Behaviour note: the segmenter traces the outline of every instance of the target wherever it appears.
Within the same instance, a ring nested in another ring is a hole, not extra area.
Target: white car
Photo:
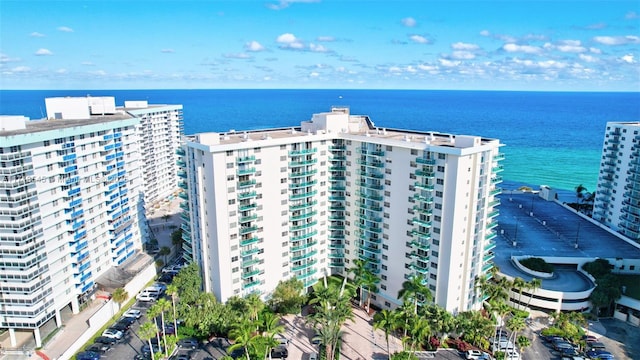
[[[122,315],[125,317],[133,318],[138,319],[141,317],[141,311],[139,310],[133,309],[129,309]]]
[[[121,331],[113,329],[107,329],[102,333],[102,337],[103,336],[111,338],[118,340],[121,340],[123,336],[123,334]]]
[[[159,297],[159,293],[155,292],[145,291],[143,291],[136,296],[136,299],[143,302],[147,302],[156,301]]]
[[[465,359],[469,360],[473,359],[477,359],[481,357],[479,356],[482,356],[482,352],[479,350],[467,350],[465,354]]]
[[[508,350],[505,354],[505,360],[520,360],[520,356],[518,352],[512,350]]]

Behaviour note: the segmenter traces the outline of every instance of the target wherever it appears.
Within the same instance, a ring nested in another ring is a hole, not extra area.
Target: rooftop
[[[571,258],[609,258],[640,259],[640,249],[605,229],[585,219],[555,202],[542,199],[535,193],[512,190],[504,190],[499,197],[501,201],[498,222],[494,263],[500,268],[500,272],[513,277],[520,277],[527,281],[531,280],[531,276],[520,271],[511,262],[511,256],[533,255],[538,257]],[[588,289],[590,282],[575,270],[574,266],[556,266],[556,278],[543,281],[543,288],[551,290],[580,291]]]
[[[125,112],[108,115],[92,116],[87,119],[54,119],[56,120],[50,119],[28,120],[25,123],[26,127],[22,129],[18,129],[6,131],[0,131],[0,136],[13,136],[17,135],[61,129],[97,124],[120,120],[132,119],[133,117]]]

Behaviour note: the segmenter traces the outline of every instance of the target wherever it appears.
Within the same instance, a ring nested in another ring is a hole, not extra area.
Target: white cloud
[[[590,47],[589,50],[589,52],[597,54],[601,54],[603,52],[600,49],[592,47]]]
[[[57,28],[58,31],[65,32],[71,32],[75,31],[71,28],[66,26],[61,26]]]
[[[317,72],[312,72],[308,75],[311,77],[318,77],[321,75]]]
[[[318,36],[316,40],[320,42],[331,42],[336,41],[336,38],[332,36]]]
[[[591,55],[584,54],[580,54],[578,55],[580,59],[586,62],[597,62],[598,60],[599,59]]]
[[[39,48],[34,54],[34,55],[39,56],[49,56],[54,54],[49,50],[44,48],[43,48]]]
[[[414,43],[424,44],[428,44],[429,42],[429,40],[423,36],[419,35],[411,35],[410,38]]]
[[[290,33],[285,33],[278,36],[276,40],[280,44],[280,48],[285,49],[300,50],[304,50],[304,43],[294,35]]]
[[[67,69],[62,68],[55,71],[57,72],[55,73],[60,74],[64,74],[68,73]]]
[[[451,58],[458,60],[468,60],[473,59],[477,56],[473,53],[468,51],[453,51],[451,55]]]
[[[558,42],[558,46],[557,44],[555,48],[562,52],[576,53],[580,53],[588,51],[587,50],[587,49],[581,45],[581,41],[577,40],[563,40]]]
[[[20,73],[29,72],[31,69],[29,67],[25,66],[19,66],[12,68],[10,71],[14,73]]]
[[[81,65],[86,66],[94,66],[96,65],[92,62],[88,61],[85,61],[81,62]]]
[[[401,22],[404,26],[409,27],[414,27],[418,24],[417,23],[415,19],[411,17],[409,17],[401,19]]]
[[[420,70],[427,71],[434,71],[438,69],[437,66],[429,65],[425,64],[422,64],[418,65],[418,67]]]
[[[450,45],[453,50],[460,50],[473,51],[479,49],[479,46],[475,44],[459,42],[457,42]]]
[[[446,59],[440,58],[438,60],[441,66],[446,67],[455,67],[461,64],[461,62],[459,61],[453,61]]]
[[[487,30],[482,30],[481,32],[480,30],[480,35],[483,36],[490,36],[490,32]]]
[[[102,70],[98,70],[96,71],[90,71],[89,74],[92,75],[96,76],[103,77],[107,75],[106,71]]]
[[[6,63],[20,61],[20,59],[18,58],[12,58],[5,54],[4,53],[0,53],[0,64],[2,63]]]
[[[508,43],[503,46],[503,49],[508,52],[521,52],[531,54],[538,54],[542,51],[541,48],[535,46],[527,45],[520,45],[512,43]]]
[[[640,43],[640,37],[632,35],[628,35],[626,36],[597,36],[593,38],[594,41],[605,45],[619,45],[632,44],[636,44]]]
[[[313,43],[310,43],[309,46],[309,50],[313,52],[317,52],[324,53],[330,52],[330,50],[320,44],[317,45]]]
[[[45,35],[41,33],[37,32],[32,32],[30,35],[30,37],[45,37]]]
[[[257,52],[264,51],[265,49],[265,47],[258,42],[254,40],[245,44],[245,49],[246,51]]]
[[[634,11],[630,11],[625,15],[625,19],[639,19],[640,17],[640,15]]]
[[[249,59],[253,58],[248,54],[244,53],[233,53],[231,54],[224,54],[222,55],[226,58],[233,59]]]
[[[313,3],[320,2],[320,0],[280,0],[279,2],[275,3],[267,4],[267,8],[274,10],[281,10],[289,7],[291,4],[296,3]]]
[[[169,48],[164,48],[166,49],[162,49],[161,52],[164,53],[172,53],[176,52],[174,50]]]
[[[620,58],[622,61],[627,63],[632,64],[636,62],[633,54],[626,54]]]

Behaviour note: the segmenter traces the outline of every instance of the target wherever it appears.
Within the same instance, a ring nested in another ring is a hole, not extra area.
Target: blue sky
[[[161,0],[129,1],[60,1],[0,0],[0,88],[5,89],[135,89],[158,88],[283,88],[450,89],[571,91],[640,91],[640,1],[426,1],[292,0],[260,1],[183,1]]]

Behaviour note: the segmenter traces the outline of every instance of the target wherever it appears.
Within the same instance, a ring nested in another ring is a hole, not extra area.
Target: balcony
[[[346,171],[346,166],[342,165],[334,165],[329,167],[329,171]]]
[[[311,211],[296,215],[297,216],[290,216],[289,219],[291,221],[297,221],[306,219],[313,216],[317,214],[317,211],[313,210],[314,211]]]
[[[358,170],[358,175],[365,177],[377,179],[382,179],[384,178],[384,174],[377,172],[370,171],[372,172],[366,171]]]
[[[296,211],[306,209],[313,206],[317,204],[317,200],[312,200],[314,201],[310,201],[304,202],[301,204],[290,205],[289,208],[290,211]]]
[[[433,184],[425,184],[421,182],[415,182],[414,184],[415,188],[422,190],[431,191],[433,191],[435,187]]]
[[[490,212],[487,216],[487,218],[493,218],[498,216],[499,215],[499,211],[498,210]]]
[[[414,205],[412,209],[420,214],[429,215],[433,213],[433,209],[432,208],[418,205]]]
[[[378,157],[384,157],[385,153],[385,152],[381,150],[377,150],[364,148],[359,148],[357,152],[363,155],[373,156]]]
[[[237,164],[241,164],[253,162],[255,161],[255,156],[251,155],[251,156],[240,157],[236,158],[236,162]]]
[[[313,170],[305,171],[293,171],[289,173],[289,178],[293,178],[311,176],[317,174],[317,169],[311,169]]]
[[[239,230],[240,235],[244,235],[249,233],[254,232],[258,230],[258,226],[242,226],[244,227],[240,227],[240,232]]]
[[[430,220],[417,218],[414,217],[412,220],[414,225],[418,225],[425,228],[429,228],[432,226],[432,222]]]
[[[317,263],[317,259],[311,259],[311,260],[306,262],[306,263],[300,265],[294,266],[291,268],[291,272],[294,272],[306,269],[307,268],[316,264]]]
[[[367,252],[375,254],[381,254],[382,250],[383,249],[378,248],[368,247],[361,247],[360,249],[364,251],[365,252]]]
[[[305,250],[317,245],[318,242],[316,241],[312,241],[296,246],[291,246],[290,248],[290,252],[293,252]]]
[[[384,185],[383,185],[378,182],[373,182],[361,181],[357,184],[362,187],[368,189],[378,190],[382,190],[384,189]]]
[[[317,184],[317,180],[311,180],[313,181],[299,182],[293,182],[289,184],[289,189],[294,189],[303,188],[316,185]]]
[[[489,262],[493,259],[495,258],[495,254],[492,252],[487,252],[483,257],[483,262],[485,263]]]
[[[238,200],[240,200],[252,198],[257,196],[257,192],[255,191],[250,191],[248,192],[239,192],[238,195]]]
[[[342,144],[334,144],[329,146],[329,150],[336,151],[342,151],[346,150],[346,145]]]
[[[496,176],[491,178],[491,183],[493,184],[497,184],[502,182],[503,180],[503,178],[499,176]]]
[[[416,170],[415,173],[416,176],[425,177],[432,178],[430,177],[435,177],[435,172],[431,170]]]
[[[252,168],[241,168],[237,169],[237,176],[241,176],[253,174],[256,172],[256,168],[254,167],[250,167]]]
[[[313,230],[313,231],[299,235],[290,237],[288,241],[293,242],[305,240],[311,238],[316,235],[318,234],[317,230]]]
[[[240,205],[238,208],[240,212],[252,210],[257,208],[257,204],[253,203],[249,204],[243,205]]]
[[[241,256],[243,256],[243,257],[259,253],[261,250],[262,249],[255,247],[257,248],[246,249],[248,250],[241,251]]]
[[[290,257],[290,262],[294,262],[309,258],[317,254],[317,250],[314,250],[295,256],[291,258]]]
[[[505,159],[505,155],[502,153],[498,153],[500,154],[496,154],[493,158],[493,161],[500,161]]]
[[[259,285],[260,285],[260,281],[251,281],[253,282],[243,283],[243,289],[247,289],[255,287]]]
[[[254,258],[251,258],[247,259],[243,259],[241,263],[242,265],[242,267],[246,267],[258,264],[260,263],[260,259]]]
[[[358,256],[360,260],[366,261],[370,263],[376,264],[380,264],[381,262],[381,260],[377,258],[364,255],[365,254],[359,254]]]
[[[243,271],[242,275],[242,279],[244,280],[260,274],[261,274],[261,270],[260,269],[256,269],[254,270],[253,270],[246,272]]]
[[[428,275],[429,271],[427,267],[427,264],[422,265],[418,262],[413,262],[410,264],[410,268],[415,271],[419,273],[424,275]]]
[[[312,165],[317,163],[317,159],[304,159],[306,160],[302,160],[289,162],[289,167],[298,167]]]
[[[300,280],[303,280],[313,275],[317,272],[317,269],[311,269],[306,272],[301,274],[296,275],[296,278]]]
[[[416,163],[424,165],[435,165],[436,161],[436,159],[417,158],[416,158]]]
[[[254,179],[250,180],[244,181],[239,181],[237,185],[238,189],[240,189],[250,187],[255,185],[256,184],[256,180]]]
[[[290,231],[298,231],[311,228],[316,225],[317,225],[317,221],[315,220],[310,222],[295,226],[290,226]]]
[[[187,173],[185,171],[181,171],[181,170],[177,172],[177,174],[179,177],[184,179],[187,178]]]
[[[414,200],[416,200],[425,203],[432,203],[434,199],[431,195],[424,195],[417,193],[413,195]]]
[[[379,169],[384,168],[384,162],[377,160],[365,159],[367,158],[363,159],[357,159],[356,163],[362,166],[377,168]]]
[[[417,248],[421,250],[428,251],[430,248],[430,244],[428,241],[424,241],[414,240],[408,243],[410,244],[410,245]]]
[[[502,191],[502,189],[500,188],[496,188],[492,190],[489,193],[490,196],[494,196],[499,195]]]
[[[312,190],[314,191],[307,191],[300,193],[290,195],[289,198],[290,201],[294,201],[306,198],[315,196],[317,194],[317,190]]]
[[[317,152],[317,148],[313,148],[311,149],[301,149],[293,150],[289,151],[289,156],[296,156],[312,154]]]
[[[260,242],[260,238],[256,237],[252,237],[247,239],[242,239],[240,242],[240,246],[247,246],[259,243]]]

